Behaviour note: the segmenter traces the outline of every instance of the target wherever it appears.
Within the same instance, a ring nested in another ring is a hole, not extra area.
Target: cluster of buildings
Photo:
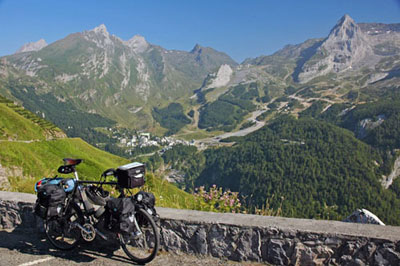
[[[177,139],[170,137],[157,137],[151,138],[151,137],[150,133],[138,133],[138,135],[131,136],[133,137],[131,138],[126,138],[122,137],[119,139],[120,145],[120,146],[124,147],[129,148],[139,147],[140,148],[152,146],[163,146],[172,147],[172,146],[180,144],[185,145],[194,145],[194,141],[189,142],[184,140]]]
[[[119,138],[120,145],[124,147],[130,148],[131,147],[140,147],[140,148],[148,146],[158,146],[158,145],[157,141],[151,140],[151,138],[150,133],[140,133],[137,135],[133,135],[132,138],[128,138],[124,137]]]

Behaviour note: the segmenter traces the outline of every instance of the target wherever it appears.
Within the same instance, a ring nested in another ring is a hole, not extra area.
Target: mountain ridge
[[[126,41],[108,33],[107,29],[103,23],[94,29],[69,35],[39,50],[3,57],[9,63],[1,65],[6,69],[8,65],[20,71],[20,76],[27,75],[38,84],[38,93],[50,92],[58,98],[68,99],[79,108],[87,112],[97,113],[117,121],[126,126],[134,122],[139,127],[147,128],[152,125],[151,106],[162,104],[167,99],[175,99],[183,95],[190,95],[194,89],[198,88],[208,73],[213,71],[223,64],[238,64],[224,53],[219,52],[211,48],[203,47],[197,51],[190,52],[171,50],[167,50],[159,46],[148,43],[142,36],[136,35]],[[131,116],[130,109],[137,109],[142,107],[142,111]],[[143,108],[148,104],[150,108]],[[111,107],[118,110],[110,110]]]
[[[237,96],[238,86],[245,86],[248,94],[241,96],[258,109],[265,109],[265,102],[287,95],[287,91],[301,90],[306,86],[311,86],[316,90],[331,91],[323,94],[335,102],[348,101],[346,94],[365,87],[375,90],[395,84],[400,61],[396,55],[400,50],[400,27],[396,24],[358,24],[348,15],[344,15],[325,38],[310,39],[295,45],[288,45],[271,55],[246,59],[239,65],[226,54],[197,44],[189,51],[169,50],[157,45],[147,42],[143,36],[135,35],[127,41],[109,33],[104,23],[90,30],[72,34],[43,48],[36,52],[29,52],[3,57],[0,61],[0,72],[6,85],[2,90],[24,102],[23,94],[15,92],[15,87],[10,84],[12,75],[12,82],[20,82],[23,88],[27,83],[34,83],[36,95],[49,93],[61,101],[67,101],[83,112],[94,113],[117,122],[118,126],[150,131],[157,134],[164,134],[167,130],[153,116],[153,108],[163,109],[173,102],[181,103],[184,114],[196,109],[194,117],[199,116],[205,124],[211,124],[203,120],[204,114],[210,111],[207,106],[213,102],[220,103],[231,110],[244,107],[242,103],[226,105],[228,97]],[[205,132],[193,118],[192,123],[182,128],[181,132]],[[249,111],[239,112],[243,115],[235,116],[235,122],[226,127],[212,127],[231,130],[233,125],[239,125]],[[194,101],[193,93],[201,92],[200,101]],[[305,108],[312,103],[306,98]],[[225,98],[217,102],[221,97]]]

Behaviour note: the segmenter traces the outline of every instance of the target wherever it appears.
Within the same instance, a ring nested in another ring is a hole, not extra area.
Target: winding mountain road
[[[248,118],[247,121],[254,122],[255,124],[249,127],[236,131],[232,132],[228,132],[211,138],[207,138],[198,140],[195,140],[195,144],[198,146],[207,145],[211,145],[217,143],[222,139],[223,139],[235,136],[245,136],[259,129],[265,125],[265,122],[256,120],[257,117],[263,113],[269,110],[269,109],[265,107],[265,109],[260,109],[255,111],[251,113],[251,117]]]

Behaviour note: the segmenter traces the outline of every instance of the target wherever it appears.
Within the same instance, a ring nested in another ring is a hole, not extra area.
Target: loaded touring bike
[[[156,199],[152,193],[140,191],[134,195],[129,190],[144,185],[145,179],[145,166],[140,163],[132,163],[104,171],[99,181],[80,181],[75,167],[81,163],[82,159],[72,159],[66,158],[63,165],[59,167],[58,172],[64,174],[74,173],[74,178],[44,178],[38,181],[35,185],[38,197],[35,207],[35,213],[44,220],[45,233],[51,244],[60,250],[69,250],[75,248],[82,239],[87,242],[91,242],[98,236],[104,240],[109,240],[111,236],[116,236],[123,250],[132,261],[139,263],[147,263],[155,258],[160,244],[158,228],[156,224],[159,218],[154,207]],[[110,193],[103,189],[103,185],[114,185],[120,193],[118,198],[110,197]],[[116,176],[117,182],[107,182],[107,176]]]

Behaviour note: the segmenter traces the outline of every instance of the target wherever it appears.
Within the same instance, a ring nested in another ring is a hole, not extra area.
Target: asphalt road
[[[29,266],[34,265],[47,266],[77,265],[124,265],[135,264],[131,262],[116,242],[113,249],[110,245],[106,246],[98,239],[91,243],[86,243],[71,251],[60,251],[53,248],[49,242],[45,239],[45,235],[42,233],[17,229],[13,231],[7,230],[0,230],[0,266]],[[201,257],[184,254],[177,254],[161,251],[153,261],[146,265],[243,265],[261,265],[261,264],[249,262],[241,263],[209,257]]]

